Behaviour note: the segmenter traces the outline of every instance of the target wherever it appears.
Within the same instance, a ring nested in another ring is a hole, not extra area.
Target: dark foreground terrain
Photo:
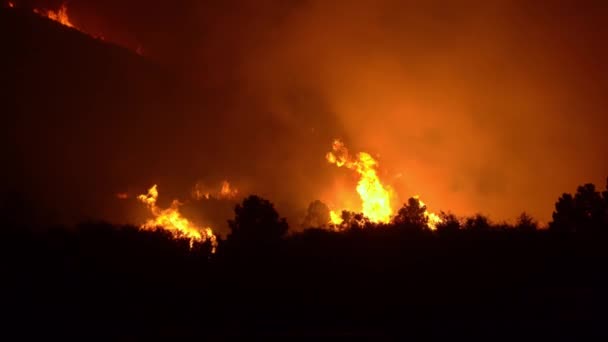
[[[2,340],[60,339],[77,340],[161,340],[222,339],[233,337],[322,338],[366,338],[376,340],[443,340],[447,339],[596,341],[607,339],[608,272],[608,191],[597,191],[593,184],[581,185],[574,195],[564,193],[556,202],[552,220],[546,229],[539,229],[533,219],[523,213],[515,224],[497,224],[480,215],[461,219],[445,212],[436,230],[429,230],[424,208],[415,198],[407,201],[389,224],[374,224],[358,213],[342,212],[343,223],[339,227],[312,228],[289,234],[287,222],[278,213],[270,201],[251,195],[235,207],[234,219],[227,221],[231,233],[214,248],[209,241],[193,243],[161,229],[151,230],[100,223],[89,223],[70,228],[60,227],[41,229],[20,224],[9,203],[2,206],[3,217],[8,218],[0,233]],[[329,210],[320,202],[312,202],[306,219],[310,222],[328,222]]]
[[[415,340],[472,337],[483,339],[597,340],[607,336],[606,328],[608,237],[604,234],[558,233],[547,231],[469,231],[446,232],[412,231],[402,228],[354,229],[339,233],[309,230],[280,241],[246,245],[229,240],[220,244],[217,254],[210,254],[208,244],[196,245],[190,250],[188,241],[174,239],[164,231],[140,231],[133,227],[119,227],[103,224],[87,224],[74,229],[54,229],[35,233],[4,229],[1,237],[3,340],[59,337],[82,340],[124,340],[158,338],[173,340],[196,338],[218,339],[237,336],[293,337],[365,337],[390,340],[411,337]]]

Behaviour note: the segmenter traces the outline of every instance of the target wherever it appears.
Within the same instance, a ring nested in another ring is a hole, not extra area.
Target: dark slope
[[[179,136],[183,121],[184,86],[165,70],[131,51],[97,39],[26,11],[2,9],[0,13],[0,34],[2,75],[0,79],[3,147],[2,192],[9,202],[15,202],[16,193],[25,201],[22,205],[33,207],[43,216],[38,219],[66,222],[91,217],[124,219],[126,214],[117,209],[122,205],[111,194],[127,190],[127,185],[146,186],[154,179],[146,179],[146,170],[158,170],[171,156],[171,142],[166,136]]]
[[[130,51],[93,38],[26,11],[3,9],[0,15],[1,54],[0,61],[3,67],[0,85],[4,99],[0,108],[6,118],[2,128],[7,165],[2,172],[3,179],[9,180],[0,190],[13,203],[12,193],[22,193],[28,205],[42,210],[43,221],[72,222],[91,217],[118,222],[141,222],[144,210],[132,200],[126,205],[112,196],[117,192],[140,193],[155,183],[159,184],[163,205],[173,198],[185,199],[198,180],[210,187],[219,187],[223,180],[232,181],[242,194],[256,193],[272,199],[295,227],[308,204],[326,188],[325,181],[336,175],[323,158],[331,141],[343,131],[343,126],[331,112],[331,107],[320,93],[296,80],[285,87],[275,88],[241,70],[242,65],[231,60],[231,49],[211,45],[200,47],[215,58],[198,60],[175,52],[170,64],[163,60],[157,65]],[[196,208],[197,213],[188,213],[188,218],[203,220],[221,232],[226,232],[226,219],[232,214],[230,202],[217,211],[214,203],[205,203],[214,208]],[[186,31],[182,40],[200,33]],[[184,60],[177,68],[175,60]]]

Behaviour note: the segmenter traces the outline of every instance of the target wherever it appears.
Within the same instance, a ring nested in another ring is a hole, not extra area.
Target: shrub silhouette
[[[288,229],[288,225],[285,218],[280,218],[272,203],[267,200],[257,196],[251,195],[235,206],[235,215],[234,219],[228,221],[229,227],[231,231],[227,239],[235,243],[248,245],[269,244],[276,243],[284,237]]]
[[[595,189],[594,184],[587,184],[579,186],[574,196],[568,193],[564,193],[558,200],[555,205],[555,210],[552,215],[553,220],[550,224],[550,229],[557,232],[592,232],[602,230],[606,224],[606,212],[608,207],[606,197]]]
[[[443,234],[450,234],[457,233],[461,228],[461,224],[459,219],[455,215],[451,213],[441,212],[440,214],[441,222],[437,224],[436,228],[437,228],[438,233]]]
[[[524,212],[518,216],[518,217],[515,224],[515,227],[518,231],[523,232],[532,232],[537,230],[538,228],[538,222],[534,220],[531,216]]]
[[[481,214],[477,214],[473,216],[466,218],[464,224],[464,229],[476,232],[486,232],[492,229],[492,225],[488,217]]]
[[[426,228],[428,223],[428,218],[424,214],[426,210],[425,206],[421,205],[419,200],[415,198],[410,198],[407,203],[402,206],[399,210],[393,221],[396,226],[401,227],[412,229],[416,229],[421,230]]]

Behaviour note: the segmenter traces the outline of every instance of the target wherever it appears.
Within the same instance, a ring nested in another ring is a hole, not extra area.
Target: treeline
[[[608,190],[601,192],[589,183],[558,199],[549,229],[538,229],[534,220],[523,214],[515,224],[493,223],[482,215],[461,219],[446,213],[435,231],[431,231],[418,201],[413,199],[403,206],[391,224],[376,225],[358,214],[346,213],[338,231],[319,226],[288,235],[288,226],[269,201],[252,195],[235,207],[235,217],[229,221],[230,233],[213,254],[210,242],[191,244],[187,239],[177,239],[165,230],[144,230],[131,226],[117,226],[105,223],[87,223],[71,228],[60,227],[38,230],[4,227],[1,233],[3,335],[20,339],[59,337],[66,339],[220,339],[239,336],[310,337],[364,337],[376,339],[443,339],[450,338],[566,340],[607,337],[605,331],[608,279]],[[324,211],[318,203],[311,206],[309,220],[323,222]]]

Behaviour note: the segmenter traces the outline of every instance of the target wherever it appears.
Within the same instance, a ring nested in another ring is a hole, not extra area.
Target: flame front
[[[336,211],[331,210],[330,213],[330,223],[334,225],[338,225],[342,224],[343,220],[340,214],[335,212]]]
[[[421,207],[425,207],[425,211],[424,213],[425,219],[426,217],[428,221],[427,224],[428,228],[432,230],[436,230],[438,224],[443,222],[443,221],[437,214],[433,212],[429,212],[427,208],[426,209],[426,204],[421,200],[420,200],[418,195],[415,195],[414,198],[417,199]]]
[[[34,9],[34,12],[38,14],[60,23],[65,26],[72,28],[76,28],[70,21],[68,14],[68,10],[66,5],[62,3],[62,6],[56,11],[49,10],[45,11],[37,9]]]
[[[377,223],[379,222],[386,223],[390,221],[392,214],[392,210],[390,202],[390,194],[387,188],[381,182],[376,172],[377,162],[370,154],[363,152],[357,154],[356,158],[352,158],[349,154],[348,150],[340,140],[334,140],[332,147],[333,151],[328,153],[326,157],[327,161],[340,167],[344,166],[349,169],[355,170],[360,176],[360,178],[356,189],[362,201],[362,213],[373,222]],[[341,218],[334,212],[330,213],[332,223],[341,222]]]
[[[376,171],[378,163],[370,154],[363,152],[358,153],[356,158],[352,158],[349,154],[348,150],[340,140],[336,139],[332,145],[332,152],[329,152],[326,156],[327,161],[340,167],[344,166],[349,169],[355,170],[360,176],[356,189],[362,201],[362,212],[371,222],[378,223],[388,223],[391,219],[393,212],[391,205],[389,188],[381,183]],[[418,195],[414,196],[418,201],[420,205],[425,207],[424,217],[428,220],[427,225],[429,229],[435,230],[437,225],[443,221],[437,214],[428,211],[425,204],[420,200]],[[330,223],[337,226],[343,222],[341,215],[337,212],[332,210],[330,213]]]
[[[181,215],[179,211],[180,201],[174,200],[169,208],[163,210],[157,206],[158,190],[157,185],[153,185],[146,194],[138,195],[138,200],[145,204],[148,208],[153,216],[153,218],[149,220],[140,227],[143,229],[154,229],[161,227],[171,232],[176,237],[184,237],[190,239],[191,247],[195,241],[202,242],[209,240],[212,246],[212,253],[214,253],[217,246],[217,238],[209,227],[200,228]]]

